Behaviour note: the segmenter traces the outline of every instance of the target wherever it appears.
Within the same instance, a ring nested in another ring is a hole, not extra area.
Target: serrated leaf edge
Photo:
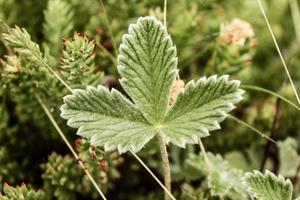
[[[285,187],[289,187],[293,188],[291,181],[289,179],[285,179],[282,175],[279,175],[277,176],[270,171],[268,170],[266,170],[264,174],[257,170],[254,170],[254,172],[249,172],[245,173],[245,174],[242,178],[242,185],[243,183],[246,187],[246,190],[252,195],[256,198],[258,198],[256,194],[256,191],[252,190],[252,188],[248,186],[247,179],[249,179],[253,177],[257,176],[261,178],[264,178],[269,177],[273,180],[277,180],[277,181],[282,183],[284,186]]]

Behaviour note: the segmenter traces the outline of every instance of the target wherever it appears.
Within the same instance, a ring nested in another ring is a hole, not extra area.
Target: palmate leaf
[[[293,189],[292,184],[289,180],[285,180],[282,176],[278,176],[278,177],[269,171],[268,171],[264,174],[258,171],[253,172],[255,173],[247,173],[244,177],[244,183],[247,187],[251,195],[259,200],[291,200],[292,198]]]
[[[239,89],[239,81],[229,81],[227,76],[203,78],[196,82],[192,81],[188,83],[183,92],[179,93],[178,98],[169,109],[168,103],[171,92],[171,86],[175,78],[177,67],[176,49],[162,24],[152,17],[141,17],[137,23],[130,26],[129,31],[123,38],[123,42],[120,46],[120,50],[118,70],[122,77],[121,82],[124,89],[132,99],[132,103],[115,90],[110,92],[102,87],[94,88],[89,86],[87,90],[78,90],[64,99],[65,103],[61,109],[63,118],[67,119],[70,126],[78,129],[78,134],[91,140],[92,145],[104,146],[105,150],[116,148],[122,153],[128,150],[138,151],[156,134],[161,134],[166,141],[182,147],[187,143],[197,143],[199,137],[206,137],[210,131],[220,127],[218,123],[225,119],[227,113],[234,108],[233,104],[241,100],[243,91]]]

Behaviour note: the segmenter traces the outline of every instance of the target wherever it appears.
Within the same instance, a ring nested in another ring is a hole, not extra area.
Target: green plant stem
[[[244,89],[248,90],[252,90],[266,93],[278,98],[287,103],[295,108],[300,111],[300,107],[298,106],[294,103],[288,99],[282,96],[277,93],[272,91],[258,86],[250,85],[242,85],[241,87]]]
[[[262,13],[265,20],[268,28],[271,35],[277,51],[278,53],[284,68],[290,83],[292,87],[296,98],[300,106],[300,99],[296,88],[290,74],[287,66],[285,61],[283,57],[279,46],[277,42],[276,38],[274,34],[271,26],[265,12],[261,2],[260,0],[257,0],[258,3],[260,8],[261,12]]]
[[[84,165],[79,156],[76,152],[72,146],[69,142],[65,135],[58,125],[47,107],[42,100],[38,95],[35,95],[36,98],[54,127],[57,131],[75,158],[78,162],[80,166],[83,170],[84,172],[92,183],[95,188],[102,198],[103,200],[107,200],[107,199],[99,187],[94,179],[90,173]]]
[[[159,132],[157,135],[160,151],[162,160],[162,164],[164,177],[164,184],[168,191],[171,192],[171,176],[169,160],[168,155],[167,148],[163,137]],[[165,200],[170,200],[170,199],[169,195],[165,192]]]
[[[116,45],[112,31],[109,21],[107,13],[104,5],[103,0],[99,0],[101,8],[103,11],[106,23],[108,29],[110,34],[111,40],[113,47],[115,55],[116,58],[118,54],[117,53],[117,49]]]
[[[271,138],[254,127],[247,123],[239,119],[234,116],[229,114],[228,117],[228,118],[233,120],[238,123],[248,128],[257,133],[262,137],[265,138],[270,141],[274,143],[275,144],[276,144],[278,143]]]
[[[130,151],[131,153],[140,163],[148,172],[157,182],[164,190],[172,200],[176,200],[176,199],[171,193],[161,182],[155,175],[142,160],[138,157],[136,153],[134,153],[131,149]]]

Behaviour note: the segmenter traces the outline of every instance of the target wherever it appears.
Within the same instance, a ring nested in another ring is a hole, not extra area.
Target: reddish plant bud
[[[111,42],[109,40],[105,40],[104,42],[103,40],[103,46],[107,48],[110,48],[111,46]]]
[[[106,160],[102,159],[99,161],[99,165],[102,171],[104,171],[106,174],[108,171],[108,162],[107,164]]]
[[[75,141],[75,145],[80,146],[81,146],[81,139],[76,139]]]

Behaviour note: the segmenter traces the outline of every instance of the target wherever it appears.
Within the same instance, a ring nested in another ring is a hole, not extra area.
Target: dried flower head
[[[244,21],[239,19],[235,19],[229,24],[222,24],[220,30],[219,42],[222,44],[224,44],[228,45],[233,44],[242,46],[245,44],[246,40],[253,37],[254,36],[254,32],[252,27],[250,23]]]
[[[171,89],[170,100],[169,98],[168,106],[172,106],[176,99],[178,95],[181,91],[183,91],[185,85],[184,81],[183,81],[179,79],[180,80],[175,80],[172,84]]]

